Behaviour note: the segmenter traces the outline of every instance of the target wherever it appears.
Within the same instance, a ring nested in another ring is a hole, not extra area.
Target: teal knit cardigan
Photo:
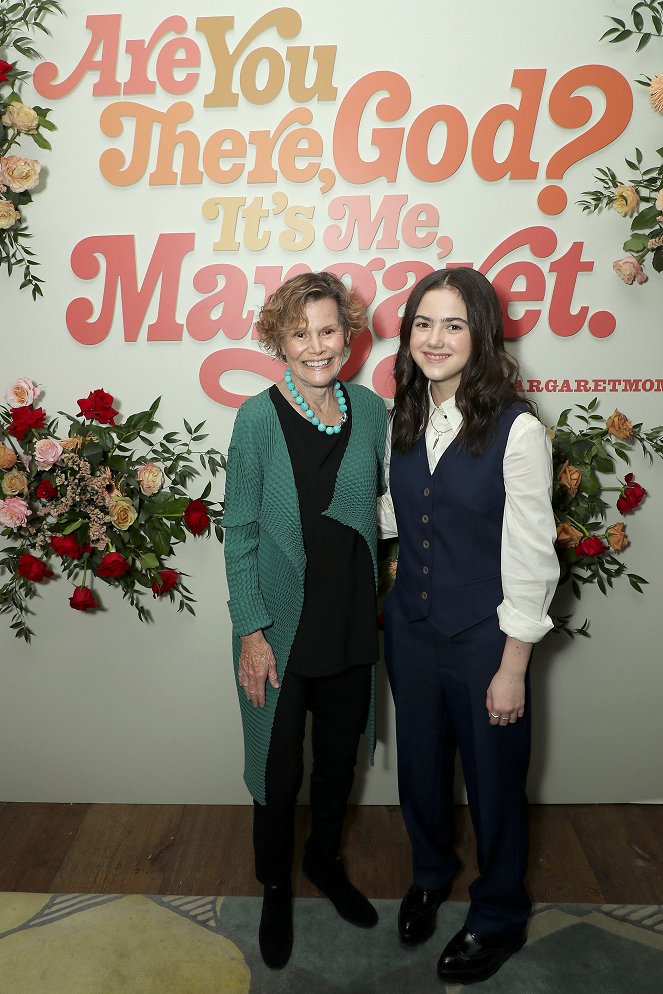
[[[244,402],[237,415],[228,453],[224,519],[224,545],[231,620],[234,668],[243,726],[245,753],[244,781],[256,801],[265,804],[265,768],[279,690],[266,683],[266,707],[254,709],[236,680],[241,643],[240,636],[262,629],[274,652],[278,676],[281,684],[302,610],[306,562],[296,486],[284,435],[267,390]],[[370,550],[377,580],[377,541],[376,508],[378,494],[385,491],[383,464],[386,429],[386,409],[382,400],[371,391],[358,385],[344,384],[351,400],[352,420],[351,434],[338,473],[333,499],[325,514],[356,530],[365,539]],[[371,736],[371,763],[375,740],[375,664],[373,660],[373,689],[366,732]]]

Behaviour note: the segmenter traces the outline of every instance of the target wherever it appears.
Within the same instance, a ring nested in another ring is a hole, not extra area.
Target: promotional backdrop
[[[400,312],[413,282],[435,268],[470,264],[489,276],[504,302],[510,348],[521,364],[524,387],[549,425],[566,408],[598,398],[605,418],[617,407],[634,422],[661,423],[663,382],[659,279],[627,287],[612,270],[628,230],[616,211],[584,215],[576,205],[601,165],[618,169],[638,145],[648,156],[662,144],[661,120],[634,79],[663,70],[663,44],[654,40],[644,52],[598,40],[613,17],[628,13],[618,0],[523,5],[513,0],[470,8],[455,4],[310,2],[277,7],[251,0],[217,7],[186,0],[175,8],[162,0],[141,6],[74,0],[38,42],[44,59],[23,99],[52,108],[53,152],[42,156],[42,184],[27,212],[44,280],[44,299],[35,302],[2,272],[2,385],[24,375],[43,385],[41,404],[54,414],[102,386],[125,413],[144,409],[159,395],[163,424],[206,421],[211,444],[225,452],[239,403],[282,377],[283,366],[258,350],[253,324],[265,296],[293,273],[327,268],[352,283],[369,307],[370,325],[356,343],[344,373],[389,399]],[[90,616],[71,611],[64,578],[40,591],[32,646],[15,641],[4,623],[0,631],[0,795],[4,800],[245,803],[240,725],[232,672],[222,548],[198,539],[177,556],[197,599],[195,620],[155,601],[152,626],[143,626],[110,587],[100,592],[104,610]],[[660,701],[663,695],[658,619],[661,601],[663,469],[634,454],[632,467],[650,496],[628,524],[629,566],[651,582],[642,596],[622,581],[607,600],[593,587],[577,607],[564,591],[555,606],[591,620],[591,640],[551,636],[533,654],[535,747],[531,799],[553,802],[662,800]],[[374,771],[362,757],[354,797],[365,803],[396,803],[393,715],[385,676],[381,670],[379,743]]]

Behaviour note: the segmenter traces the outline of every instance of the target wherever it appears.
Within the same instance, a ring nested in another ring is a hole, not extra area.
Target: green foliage
[[[49,34],[44,22],[49,14],[62,13],[62,5],[55,0],[17,0],[2,5],[0,12],[0,58],[12,66],[6,73],[6,80],[0,80],[0,119],[5,115],[8,107],[14,103],[23,103],[19,91],[22,84],[32,75],[18,65],[20,58],[36,61],[40,56],[29,35],[38,33]],[[8,277],[16,270],[21,276],[20,288],[30,288],[33,299],[43,295],[42,287],[43,281],[35,272],[38,263],[33,252],[24,243],[31,236],[24,221],[23,208],[33,201],[28,189],[13,190],[5,183],[7,189],[0,196],[0,203],[11,203],[20,216],[10,228],[0,228],[0,269],[6,265]],[[22,154],[21,146],[22,140],[32,140],[40,150],[51,151],[51,145],[44,133],[55,131],[55,125],[49,119],[50,109],[33,106],[39,124],[27,131],[7,123],[0,123],[0,160],[8,155]],[[10,92],[3,93],[8,87]]]
[[[663,0],[641,0],[631,8],[630,15],[632,27],[627,27],[625,20],[610,16],[609,20],[613,22],[613,27],[609,28],[601,37],[601,40],[607,39],[612,43],[619,43],[634,38],[638,39],[636,51],[640,51],[653,39],[660,39],[663,33]]]

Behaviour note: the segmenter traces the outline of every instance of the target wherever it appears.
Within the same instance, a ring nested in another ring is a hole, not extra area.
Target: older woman
[[[291,874],[295,804],[303,775],[303,742],[307,710],[312,713],[311,831],[305,846],[303,869],[309,880],[332,901],[342,918],[368,928],[378,922],[374,907],[347,879],[339,854],[342,827],[353,779],[360,733],[374,728],[374,665],[378,656],[375,593],[376,561],[376,500],[382,484],[386,413],[382,400],[361,386],[342,384],[337,378],[351,341],[365,325],[365,309],[337,278],[322,272],[293,277],[268,298],[256,324],[264,347],[287,365],[281,382],[243,403],[236,420],[228,456],[225,523],[225,550],[235,667],[245,740],[245,781],[254,798],[254,843],[256,875],[265,888],[258,941],[265,964],[276,969],[287,964],[293,943]]]

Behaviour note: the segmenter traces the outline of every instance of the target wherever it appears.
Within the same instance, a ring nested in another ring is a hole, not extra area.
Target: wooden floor
[[[248,806],[35,804],[0,803],[0,891],[170,894],[199,895],[259,895],[261,891],[254,878],[251,844],[252,809]],[[529,888],[535,902],[663,903],[663,805],[532,806]],[[350,877],[372,898],[400,898],[410,883],[410,849],[398,806],[364,806],[350,809],[343,855]],[[451,898],[466,901],[468,884],[476,873],[471,826],[465,808],[459,808],[457,845],[464,865]],[[309,815],[307,807],[298,810],[294,882],[297,895],[310,896],[313,892],[299,870]]]

